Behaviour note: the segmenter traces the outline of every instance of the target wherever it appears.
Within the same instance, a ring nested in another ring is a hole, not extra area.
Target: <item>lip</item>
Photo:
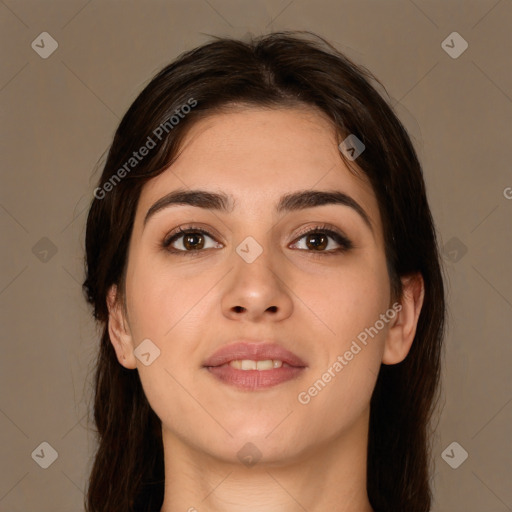
[[[235,360],[241,360],[246,359],[258,361],[262,361],[272,359],[279,360],[293,367],[307,367],[306,363],[294,353],[275,343],[238,341],[222,347],[212,354],[202,365],[206,367],[217,367]],[[244,371],[252,371],[250,370],[241,370]]]
[[[241,341],[221,347],[202,364],[211,374],[222,382],[242,390],[251,391],[272,387],[298,377],[307,367],[306,363],[294,353],[274,343],[267,343],[263,342],[257,343]],[[245,359],[261,361],[272,359],[279,360],[288,365],[268,370],[242,370],[231,367],[228,363],[234,360],[242,360]]]

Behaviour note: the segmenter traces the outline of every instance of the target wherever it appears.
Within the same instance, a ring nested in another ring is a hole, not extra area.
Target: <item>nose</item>
[[[255,261],[248,263],[234,252],[234,269],[229,274],[229,279],[222,297],[221,305],[223,314],[228,318],[234,320],[245,320],[255,322],[267,321],[276,322],[288,318],[292,313],[293,309],[292,292],[288,285],[283,271],[278,269],[265,250]]]

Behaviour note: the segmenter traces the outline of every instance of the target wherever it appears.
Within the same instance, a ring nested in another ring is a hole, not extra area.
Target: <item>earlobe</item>
[[[132,338],[122,305],[119,299],[116,285],[112,285],[107,294],[107,304],[109,312],[108,325],[109,336],[116,353],[117,359],[121,365],[128,369],[135,369],[137,365],[133,351],[133,347]]]
[[[419,272],[402,278],[402,285],[403,291],[400,303],[401,306],[393,323],[390,327],[385,342],[385,346],[382,361],[383,364],[391,365],[399,363],[405,359],[412,345],[416,331],[419,317],[423,303],[424,295],[424,283],[422,275]]]

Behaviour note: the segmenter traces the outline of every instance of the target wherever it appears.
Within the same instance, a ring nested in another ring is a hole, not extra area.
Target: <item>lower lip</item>
[[[208,371],[224,383],[246,390],[255,390],[268,388],[296,378],[304,371],[305,367],[282,367],[269,370],[244,370],[236,369],[229,365],[225,366],[207,367]]]

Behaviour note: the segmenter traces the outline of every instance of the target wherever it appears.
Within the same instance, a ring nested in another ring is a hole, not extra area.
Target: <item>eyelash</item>
[[[332,238],[340,247],[336,249],[332,249],[328,251],[319,251],[299,249],[299,250],[312,253],[318,255],[332,255],[346,252],[354,247],[353,243],[344,235],[338,231],[330,227],[326,224],[318,225],[299,234],[293,242],[295,244],[301,239],[308,235],[315,234],[324,234]],[[194,250],[188,251],[177,249],[170,247],[172,243],[184,235],[198,233],[209,237],[215,239],[209,232],[201,228],[192,225],[184,228],[180,227],[167,235],[162,243],[162,248],[174,254],[185,255],[189,255],[193,256],[205,251],[205,249]]]

